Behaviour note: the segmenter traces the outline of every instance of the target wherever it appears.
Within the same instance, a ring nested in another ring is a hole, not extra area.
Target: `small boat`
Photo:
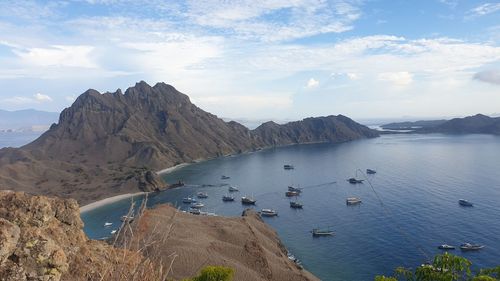
[[[288,186],[288,191],[291,191],[300,192],[298,193],[302,192],[302,188],[295,187],[291,186]]]
[[[334,232],[328,229],[327,230],[323,230],[315,228],[311,232],[314,237],[325,236],[330,236],[334,235]]]
[[[208,198],[208,194],[203,192],[198,192],[197,195],[197,197],[202,199],[207,198]]]
[[[200,209],[204,207],[205,205],[202,203],[193,203],[190,207],[194,209]]]
[[[361,203],[362,202],[360,198],[354,197],[348,197],[346,200],[346,204],[349,205],[356,205]]]
[[[225,194],[222,198],[223,201],[228,202],[233,201],[236,199],[232,196],[226,195]]]
[[[354,178],[349,178],[347,181],[352,184],[364,183],[362,182],[365,180],[362,180]]]
[[[221,178],[222,180],[226,180],[231,178],[228,176],[222,175]]]
[[[296,191],[288,191],[284,194],[288,197],[292,197],[301,195],[300,194],[300,193]]]
[[[109,233],[113,235],[114,234],[118,231],[117,230],[113,230]]]
[[[185,197],[187,198],[183,198],[182,201],[183,203],[188,204],[195,203],[196,201],[196,199],[192,197]]]
[[[290,203],[290,207],[293,208],[297,209],[301,209],[303,208],[303,204],[299,203],[295,201],[291,201]]]
[[[260,211],[260,215],[262,216],[271,217],[277,216],[278,214],[275,210],[269,209],[263,209]]]
[[[231,192],[237,192],[240,190],[236,187],[234,186],[229,186],[228,191]]]
[[[125,215],[121,217],[121,221],[124,222],[131,222],[135,219],[134,218],[133,216],[127,216]]]
[[[459,202],[460,205],[463,206],[468,207],[472,207],[473,205],[472,203],[467,200],[464,199],[460,199]]]
[[[445,244],[441,244],[443,245],[439,245],[438,248],[438,249],[445,250],[453,250],[457,247],[451,245]]]
[[[479,250],[485,247],[484,246],[484,245],[473,244],[469,243],[465,243],[460,246],[460,248],[461,250],[466,251],[474,251]]]
[[[370,169],[366,169],[366,173],[369,174],[376,174],[376,170]]]
[[[285,164],[284,167],[285,170],[289,170],[294,169],[294,166],[289,164]]]
[[[201,214],[201,211],[198,209],[191,208],[189,211],[190,214],[199,215]]]
[[[105,222],[104,225],[104,227],[108,227],[113,225],[113,223],[109,222]]]
[[[245,196],[240,198],[242,199],[241,200],[242,204],[249,205],[255,205],[256,201],[255,199]]]

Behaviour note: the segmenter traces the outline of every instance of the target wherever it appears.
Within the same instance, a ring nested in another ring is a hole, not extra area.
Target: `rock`
[[[20,234],[20,230],[18,226],[0,217],[0,264],[3,264],[6,259],[11,256],[16,248],[17,243],[19,239]]]

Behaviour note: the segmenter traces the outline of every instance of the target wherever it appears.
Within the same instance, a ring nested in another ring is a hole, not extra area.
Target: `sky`
[[[314,116],[343,114],[356,119],[380,118],[465,116],[478,113],[495,114],[500,113],[500,1],[446,0],[241,0],[237,1],[223,0],[162,1],[158,0],[80,0],[34,1],[0,0],[0,109],[11,110],[30,108],[49,111],[59,111],[71,105],[77,96],[90,88],[103,92],[127,88],[142,80],[152,85],[158,82],[168,83],[189,96],[196,105],[221,117],[256,119],[297,119]]]

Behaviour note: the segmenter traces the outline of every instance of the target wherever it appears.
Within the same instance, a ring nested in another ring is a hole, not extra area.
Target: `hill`
[[[62,112],[57,123],[35,141],[18,149],[10,148],[0,149],[0,188],[26,191],[32,193],[74,198],[83,204],[111,196],[130,192],[159,190],[166,187],[154,171],[162,169],[181,163],[250,151],[272,146],[317,142],[341,142],[379,136],[376,132],[341,115],[306,119],[282,125],[268,122],[251,131],[235,121],[226,122],[214,115],[204,111],[191,103],[188,97],[166,83],[159,83],[152,87],[144,82],[140,82],[123,93],[119,90],[102,94],[94,90],[89,90],[79,96],[72,106]]]

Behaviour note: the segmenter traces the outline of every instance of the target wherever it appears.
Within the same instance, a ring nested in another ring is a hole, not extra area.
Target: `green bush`
[[[204,268],[203,268],[200,274],[196,277],[189,279],[183,281],[233,281],[234,271],[233,269],[221,266],[208,266]]]

